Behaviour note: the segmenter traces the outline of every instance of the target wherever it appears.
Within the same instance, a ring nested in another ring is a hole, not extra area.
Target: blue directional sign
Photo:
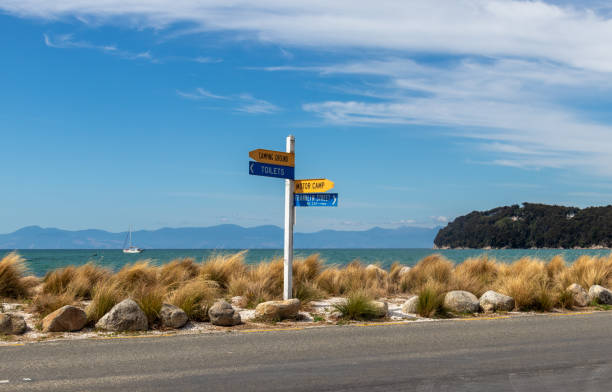
[[[271,177],[289,179],[294,180],[294,167],[277,165],[271,164],[267,164],[258,162],[250,161],[249,164],[249,174],[252,175],[264,176]]]
[[[294,194],[294,205],[297,207],[338,207],[338,193],[311,193],[309,194]]]

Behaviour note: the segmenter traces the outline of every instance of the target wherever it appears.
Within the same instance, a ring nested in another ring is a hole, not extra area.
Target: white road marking
[[[9,380],[0,380],[0,384],[4,384],[9,383]]]
[[[24,378],[21,380],[26,381],[30,381],[33,379],[29,378]]]

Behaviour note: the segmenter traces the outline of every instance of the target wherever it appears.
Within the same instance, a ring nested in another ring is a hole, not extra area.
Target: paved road
[[[402,325],[355,327],[346,326],[286,331],[121,339],[47,342],[16,347],[0,347],[0,391],[107,391],[281,391],[538,391],[612,391],[612,311],[569,316],[540,316],[474,321],[448,321]]]

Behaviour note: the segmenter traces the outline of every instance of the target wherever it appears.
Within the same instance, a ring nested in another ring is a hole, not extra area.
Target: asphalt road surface
[[[538,316],[471,321],[458,320],[365,327],[343,326],[294,330],[172,336],[167,337],[45,342],[12,347],[0,346],[0,391],[286,391],[612,391],[612,311],[566,316]]]

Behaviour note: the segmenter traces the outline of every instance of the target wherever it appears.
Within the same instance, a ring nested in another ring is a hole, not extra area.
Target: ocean
[[[437,250],[431,249],[299,249],[295,251],[295,257],[303,257],[313,254],[319,254],[326,264],[346,265],[354,260],[360,260],[363,264],[376,263],[387,269],[395,261],[410,267],[429,254],[440,253],[457,264],[468,258],[485,254],[499,261],[510,262],[526,256],[536,257],[544,260],[548,260],[557,255],[562,255],[567,262],[572,262],[581,255],[600,256],[609,255],[611,251],[607,249],[511,249],[489,250],[467,249]],[[50,270],[70,265],[81,265],[91,261],[101,266],[117,270],[126,264],[146,259],[157,265],[165,263],[177,258],[190,257],[199,262],[214,254],[223,254],[239,252],[239,250],[185,249],[151,249],[135,255],[125,254],[120,250],[107,250],[17,250],[19,254],[25,258],[29,273],[38,276],[42,276]],[[253,264],[283,256],[283,251],[279,249],[255,249],[247,251],[246,258],[247,263]],[[0,250],[0,257],[9,252],[9,250]]]

